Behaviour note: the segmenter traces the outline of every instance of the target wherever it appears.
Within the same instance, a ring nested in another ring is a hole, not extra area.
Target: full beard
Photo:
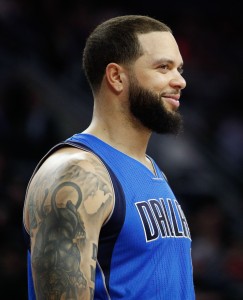
[[[175,111],[171,111],[166,108],[163,102],[161,94],[157,94],[149,90],[142,87],[137,83],[135,78],[133,77],[130,82],[131,82],[129,93],[130,111],[132,115],[136,119],[145,127],[151,131],[155,132],[159,134],[173,134],[178,135],[182,131],[183,127],[183,122],[182,117],[179,112]]]

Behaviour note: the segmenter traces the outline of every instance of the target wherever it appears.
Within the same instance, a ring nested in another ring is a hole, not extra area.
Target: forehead
[[[138,37],[140,43],[143,51],[143,56],[142,54],[141,58],[153,59],[158,60],[162,58],[164,58],[172,60],[180,64],[181,64],[182,60],[178,45],[173,35],[169,32],[152,32],[144,34],[139,34]]]

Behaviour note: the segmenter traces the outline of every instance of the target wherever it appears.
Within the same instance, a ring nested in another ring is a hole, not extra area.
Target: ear
[[[113,63],[109,63],[106,68],[106,78],[107,82],[112,89],[117,93],[118,93],[122,92],[123,88],[123,84],[124,72],[123,68],[119,64]]]

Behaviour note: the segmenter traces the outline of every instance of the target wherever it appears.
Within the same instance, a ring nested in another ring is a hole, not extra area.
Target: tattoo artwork
[[[94,291],[93,287],[89,287],[83,272],[81,270],[82,254],[81,250],[86,242],[86,231],[84,221],[82,220],[78,211],[85,200],[93,196],[101,190],[106,200],[100,204],[91,219],[111,200],[111,192],[102,177],[93,172],[89,172],[77,165],[71,165],[63,176],[55,178],[53,183],[48,189],[46,186],[47,181],[42,179],[35,184],[36,189],[34,188],[30,196],[29,210],[30,220],[31,235],[35,234],[35,242],[32,249],[32,267],[35,272],[35,280],[37,299],[54,300],[65,299],[77,299],[84,290],[90,290],[90,299],[93,299]],[[93,243],[90,257],[94,262],[94,266],[90,265],[90,281],[95,282],[95,264],[97,257],[97,245]],[[39,194],[38,190],[41,190],[40,186],[45,185],[45,192],[42,192],[43,196],[40,207],[38,207],[35,201],[35,197]],[[60,200],[58,196],[65,193],[64,199]],[[46,204],[48,197],[50,200],[50,205]],[[82,206],[83,212],[87,214]]]
[[[93,247],[92,258],[95,262],[97,258],[97,255],[98,249],[96,244],[93,244]],[[91,271],[90,269],[91,275],[91,279],[94,283],[95,281],[95,269],[91,264]],[[90,287],[90,300],[92,300],[94,296],[94,289]]]

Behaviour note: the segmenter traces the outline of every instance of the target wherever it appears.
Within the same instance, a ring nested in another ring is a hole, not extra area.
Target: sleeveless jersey
[[[114,208],[109,219],[102,228],[99,239],[94,296],[94,300],[116,300],[120,299],[133,300],[195,300],[191,254],[191,238],[188,224],[182,209],[171,189],[163,173],[153,159],[149,157],[153,165],[154,174],[141,163],[107,144],[101,140],[89,134],[80,133],[68,138],[65,142],[58,145],[58,147],[68,144],[78,148],[85,149],[92,152],[98,156],[107,168],[111,177],[115,193],[115,203]],[[29,300],[35,300],[30,264],[30,252],[28,258]]]

